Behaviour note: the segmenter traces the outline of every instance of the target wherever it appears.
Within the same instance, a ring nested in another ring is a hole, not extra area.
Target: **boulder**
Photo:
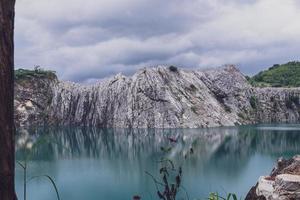
[[[277,164],[274,168],[269,176],[261,176],[258,181],[258,182],[248,193],[245,200],[256,200],[260,199],[273,200],[300,200],[300,156],[295,156],[291,159],[286,160],[282,158],[278,159]]]

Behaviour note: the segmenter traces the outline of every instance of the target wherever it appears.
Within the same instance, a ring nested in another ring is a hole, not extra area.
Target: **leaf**
[[[233,199],[233,200],[237,200],[237,196],[235,194],[229,193],[227,197],[227,200],[228,200],[232,199],[230,197],[234,198]]]
[[[60,198],[59,194],[58,189],[53,179],[48,175],[43,175],[39,176],[35,176],[29,179],[28,182],[36,178],[44,177],[48,179],[51,183],[52,185],[55,190],[57,198],[57,200],[60,200]]]
[[[24,166],[20,161],[16,161],[17,163],[17,165],[18,163],[20,167],[21,166],[25,171],[26,166],[25,168],[25,164]]]

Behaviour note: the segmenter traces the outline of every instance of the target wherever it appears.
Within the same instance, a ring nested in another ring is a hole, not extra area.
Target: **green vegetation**
[[[29,78],[35,77],[40,78],[44,78],[55,79],[57,78],[56,73],[55,71],[45,70],[41,68],[39,67],[41,66],[37,66],[33,69],[35,70],[21,69],[19,69],[15,70],[15,80],[19,80]]]
[[[160,176],[161,177],[157,178],[150,173],[146,171],[144,172],[152,179],[156,189],[156,193],[159,199],[166,200],[173,200],[177,199],[178,194],[182,191],[185,193],[186,199],[190,199],[186,190],[182,185],[182,181],[183,171],[181,165],[178,166],[180,167],[175,167],[175,163],[171,160],[168,158],[168,154],[173,148],[173,146],[169,146],[167,147],[161,146],[161,151],[166,155],[163,157],[158,161],[157,162],[161,164],[159,171]],[[173,144],[177,143],[178,139],[179,138],[168,138],[169,142]],[[137,200],[141,199],[141,197],[137,195],[133,196],[133,200]],[[191,155],[193,151],[191,147]]]
[[[195,85],[194,84],[190,84],[190,85],[189,89],[194,92],[198,90],[197,89]]]
[[[224,108],[226,112],[231,113],[232,111],[230,107],[228,105],[224,104]]]
[[[256,109],[257,107],[257,100],[256,96],[251,96],[250,99],[250,104],[253,109]]]
[[[224,197],[219,196],[217,193],[211,193],[208,198],[208,200],[237,200],[237,196],[235,194],[231,193],[228,194],[226,198]]]
[[[289,109],[293,109],[293,105],[299,106],[300,104],[299,100],[299,96],[290,95],[287,99],[286,97],[285,103],[287,108]]]
[[[292,61],[285,64],[279,65],[280,64],[275,64],[267,70],[261,72],[251,78],[247,77],[246,77],[249,82],[254,86],[261,87],[300,87],[300,62],[296,61]]]
[[[172,65],[170,67],[169,65],[169,70],[173,72],[178,72],[178,68]]]
[[[196,106],[192,106],[191,109],[195,114],[197,114],[197,110],[198,110]]]
[[[238,117],[240,117],[242,119],[246,119],[246,117],[243,113],[239,112],[238,114],[237,112]]]
[[[173,146],[163,147],[162,145],[161,150],[165,155],[160,160],[156,161],[161,164],[159,171],[159,178],[157,178],[149,172],[145,171],[146,175],[147,175],[152,179],[155,186],[156,192],[158,199],[167,200],[174,200],[179,199],[186,200],[190,200],[188,192],[182,184],[183,174],[183,170],[182,166],[185,161],[188,157],[193,156],[194,152],[193,147],[190,147],[188,153],[184,156],[184,160],[175,162],[168,158],[168,155],[173,148]],[[217,200],[238,200],[237,196],[233,193],[229,193],[224,197],[215,192],[209,194],[208,198],[202,198],[200,199]],[[168,138],[171,144],[176,144],[179,138],[172,138]],[[139,200],[143,198],[138,195],[134,195],[132,200]],[[183,193],[184,196],[179,197],[179,193]],[[178,162],[182,163],[177,166]]]
[[[28,171],[28,162],[32,159],[33,155],[33,154],[38,146],[43,145],[48,145],[50,140],[46,137],[40,137],[42,138],[38,138],[36,142],[34,143],[31,141],[25,141],[21,149],[22,151],[23,159],[24,157],[23,161],[16,161],[17,164],[22,168],[23,172],[23,200],[26,200],[27,198],[27,184],[31,181],[35,179],[41,178],[45,178],[50,182],[54,189],[56,194],[57,200],[59,200],[61,199],[59,194],[58,189],[53,178],[52,178],[48,175],[40,175],[29,177],[27,177]]]

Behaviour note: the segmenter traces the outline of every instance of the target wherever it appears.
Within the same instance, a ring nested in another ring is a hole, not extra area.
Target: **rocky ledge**
[[[260,88],[252,87],[242,73],[233,64],[220,68],[205,70],[184,70],[174,67],[162,66],[141,69],[129,78],[120,74],[91,85],[60,81],[56,78],[38,77],[33,75],[16,81],[15,86],[15,121],[17,126],[44,125],[70,125],[131,128],[190,128],[224,126],[269,122],[299,122],[300,116],[299,88]]]
[[[286,160],[282,158],[278,159],[276,167],[274,168],[269,176],[262,176],[260,177],[256,186],[252,187],[247,196],[245,200],[300,200],[300,155],[296,155],[291,159]]]

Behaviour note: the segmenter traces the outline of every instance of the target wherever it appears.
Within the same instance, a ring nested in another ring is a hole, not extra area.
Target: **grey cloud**
[[[126,0],[122,1],[114,0],[50,0],[18,0],[16,7],[16,27],[15,31],[16,59],[16,67],[31,67],[37,64],[57,71],[60,78],[75,81],[87,81],[112,75],[119,72],[130,74],[139,68],[161,64],[171,64],[191,68],[213,67],[230,63],[239,65],[242,71],[248,74],[252,74],[275,63],[280,63],[298,59],[297,54],[300,49],[300,26],[297,19],[300,18],[300,6],[296,0],[287,0],[283,5],[281,0],[247,0],[243,1],[231,0],[177,0],[171,1],[151,0]]]

